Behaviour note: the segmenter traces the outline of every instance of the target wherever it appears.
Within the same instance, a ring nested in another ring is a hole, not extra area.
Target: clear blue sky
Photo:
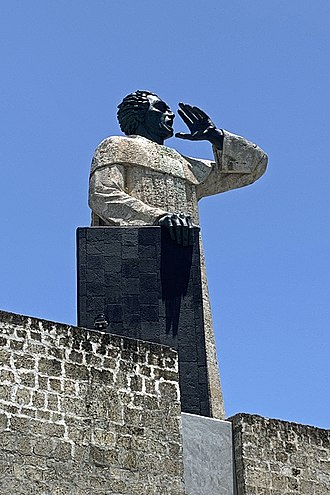
[[[76,320],[75,283],[75,228],[89,224],[90,214],[87,205],[88,174],[93,150],[103,138],[120,132],[115,117],[116,107],[124,95],[136,89],[148,89],[157,93],[176,110],[178,100],[199,106],[209,113],[217,125],[255,141],[270,155],[269,168],[264,177],[252,186],[202,200],[200,208],[222,381],[227,413],[247,412],[325,427],[330,427],[329,382],[330,341],[329,336],[330,254],[329,215],[330,161],[329,157],[330,29],[330,0],[208,0],[169,0],[162,2],[147,0],[3,0],[0,7],[1,113],[1,178],[0,309],[74,324]],[[167,144],[190,156],[213,158],[209,143],[194,143],[172,139]],[[178,116],[175,123],[176,131],[186,131]]]

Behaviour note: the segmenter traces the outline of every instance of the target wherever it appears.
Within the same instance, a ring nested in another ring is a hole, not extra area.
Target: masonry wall
[[[238,414],[232,418],[236,470],[237,490],[238,495],[330,495],[330,430],[325,430],[309,426],[244,414]]]
[[[180,413],[177,354],[174,350],[158,345],[13,314],[0,312],[0,436],[0,493],[47,495],[102,495],[106,494],[121,495],[184,495],[180,429]]]

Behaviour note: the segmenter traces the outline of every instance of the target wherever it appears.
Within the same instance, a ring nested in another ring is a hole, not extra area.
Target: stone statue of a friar
[[[265,171],[267,163],[267,156],[261,148],[244,138],[231,133],[223,129],[218,129],[205,112],[196,106],[180,103],[178,113],[189,129],[189,133],[177,133],[176,137],[193,141],[206,140],[211,143],[214,155],[214,161],[188,157],[164,145],[164,141],[173,136],[174,114],[166,103],[154,93],[139,90],[125,97],[118,107],[118,118],[121,129],[126,136],[112,136],[102,141],[96,150],[92,162],[90,177],[89,205],[92,210],[92,225],[115,225],[119,226],[140,225],[162,225],[168,228],[173,240],[183,245],[189,245],[191,241],[190,233],[193,225],[199,225],[198,202],[201,198],[248,185],[256,181]],[[202,254],[203,304],[209,387],[212,417],[223,418],[224,412],[215,347],[204,261]]]

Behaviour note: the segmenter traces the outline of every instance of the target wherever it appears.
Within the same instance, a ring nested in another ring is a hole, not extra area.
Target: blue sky
[[[136,89],[148,89],[157,93],[176,111],[179,100],[199,106],[208,112],[217,125],[256,142],[269,154],[269,166],[265,176],[252,186],[202,200],[200,204],[201,224],[205,246],[215,328],[227,415],[247,412],[325,427],[330,427],[329,385],[330,327],[329,293],[330,273],[329,199],[330,171],[328,144],[330,134],[329,91],[330,2],[326,0],[236,0],[226,1],[168,0],[162,3],[149,0],[32,0],[3,0],[0,7],[1,105],[1,178],[0,309],[72,324],[76,323],[75,278],[75,228],[89,224],[90,214],[87,205],[88,174],[93,150],[104,137],[120,133],[115,114],[117,105],[126,94]],[[166,144],[189,156],[213,158],[209,143],[193,143],[172,138]],[[178,116],[175,120],[176,131],[186,131]]]

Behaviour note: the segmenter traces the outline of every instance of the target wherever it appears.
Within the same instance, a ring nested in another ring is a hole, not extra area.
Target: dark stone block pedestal
[[[194,245],[189,247],[180,246],[171,240],[166,229],[158,227],[91,227],[77,229],[78,291],[78,326],[94,329],[94,318],[103,312],[109,322],[107,332],[170,346],[178,350],[182,411],[206,416],[210,416],[202,301],[202,292],[198,231],[196,227]]]

